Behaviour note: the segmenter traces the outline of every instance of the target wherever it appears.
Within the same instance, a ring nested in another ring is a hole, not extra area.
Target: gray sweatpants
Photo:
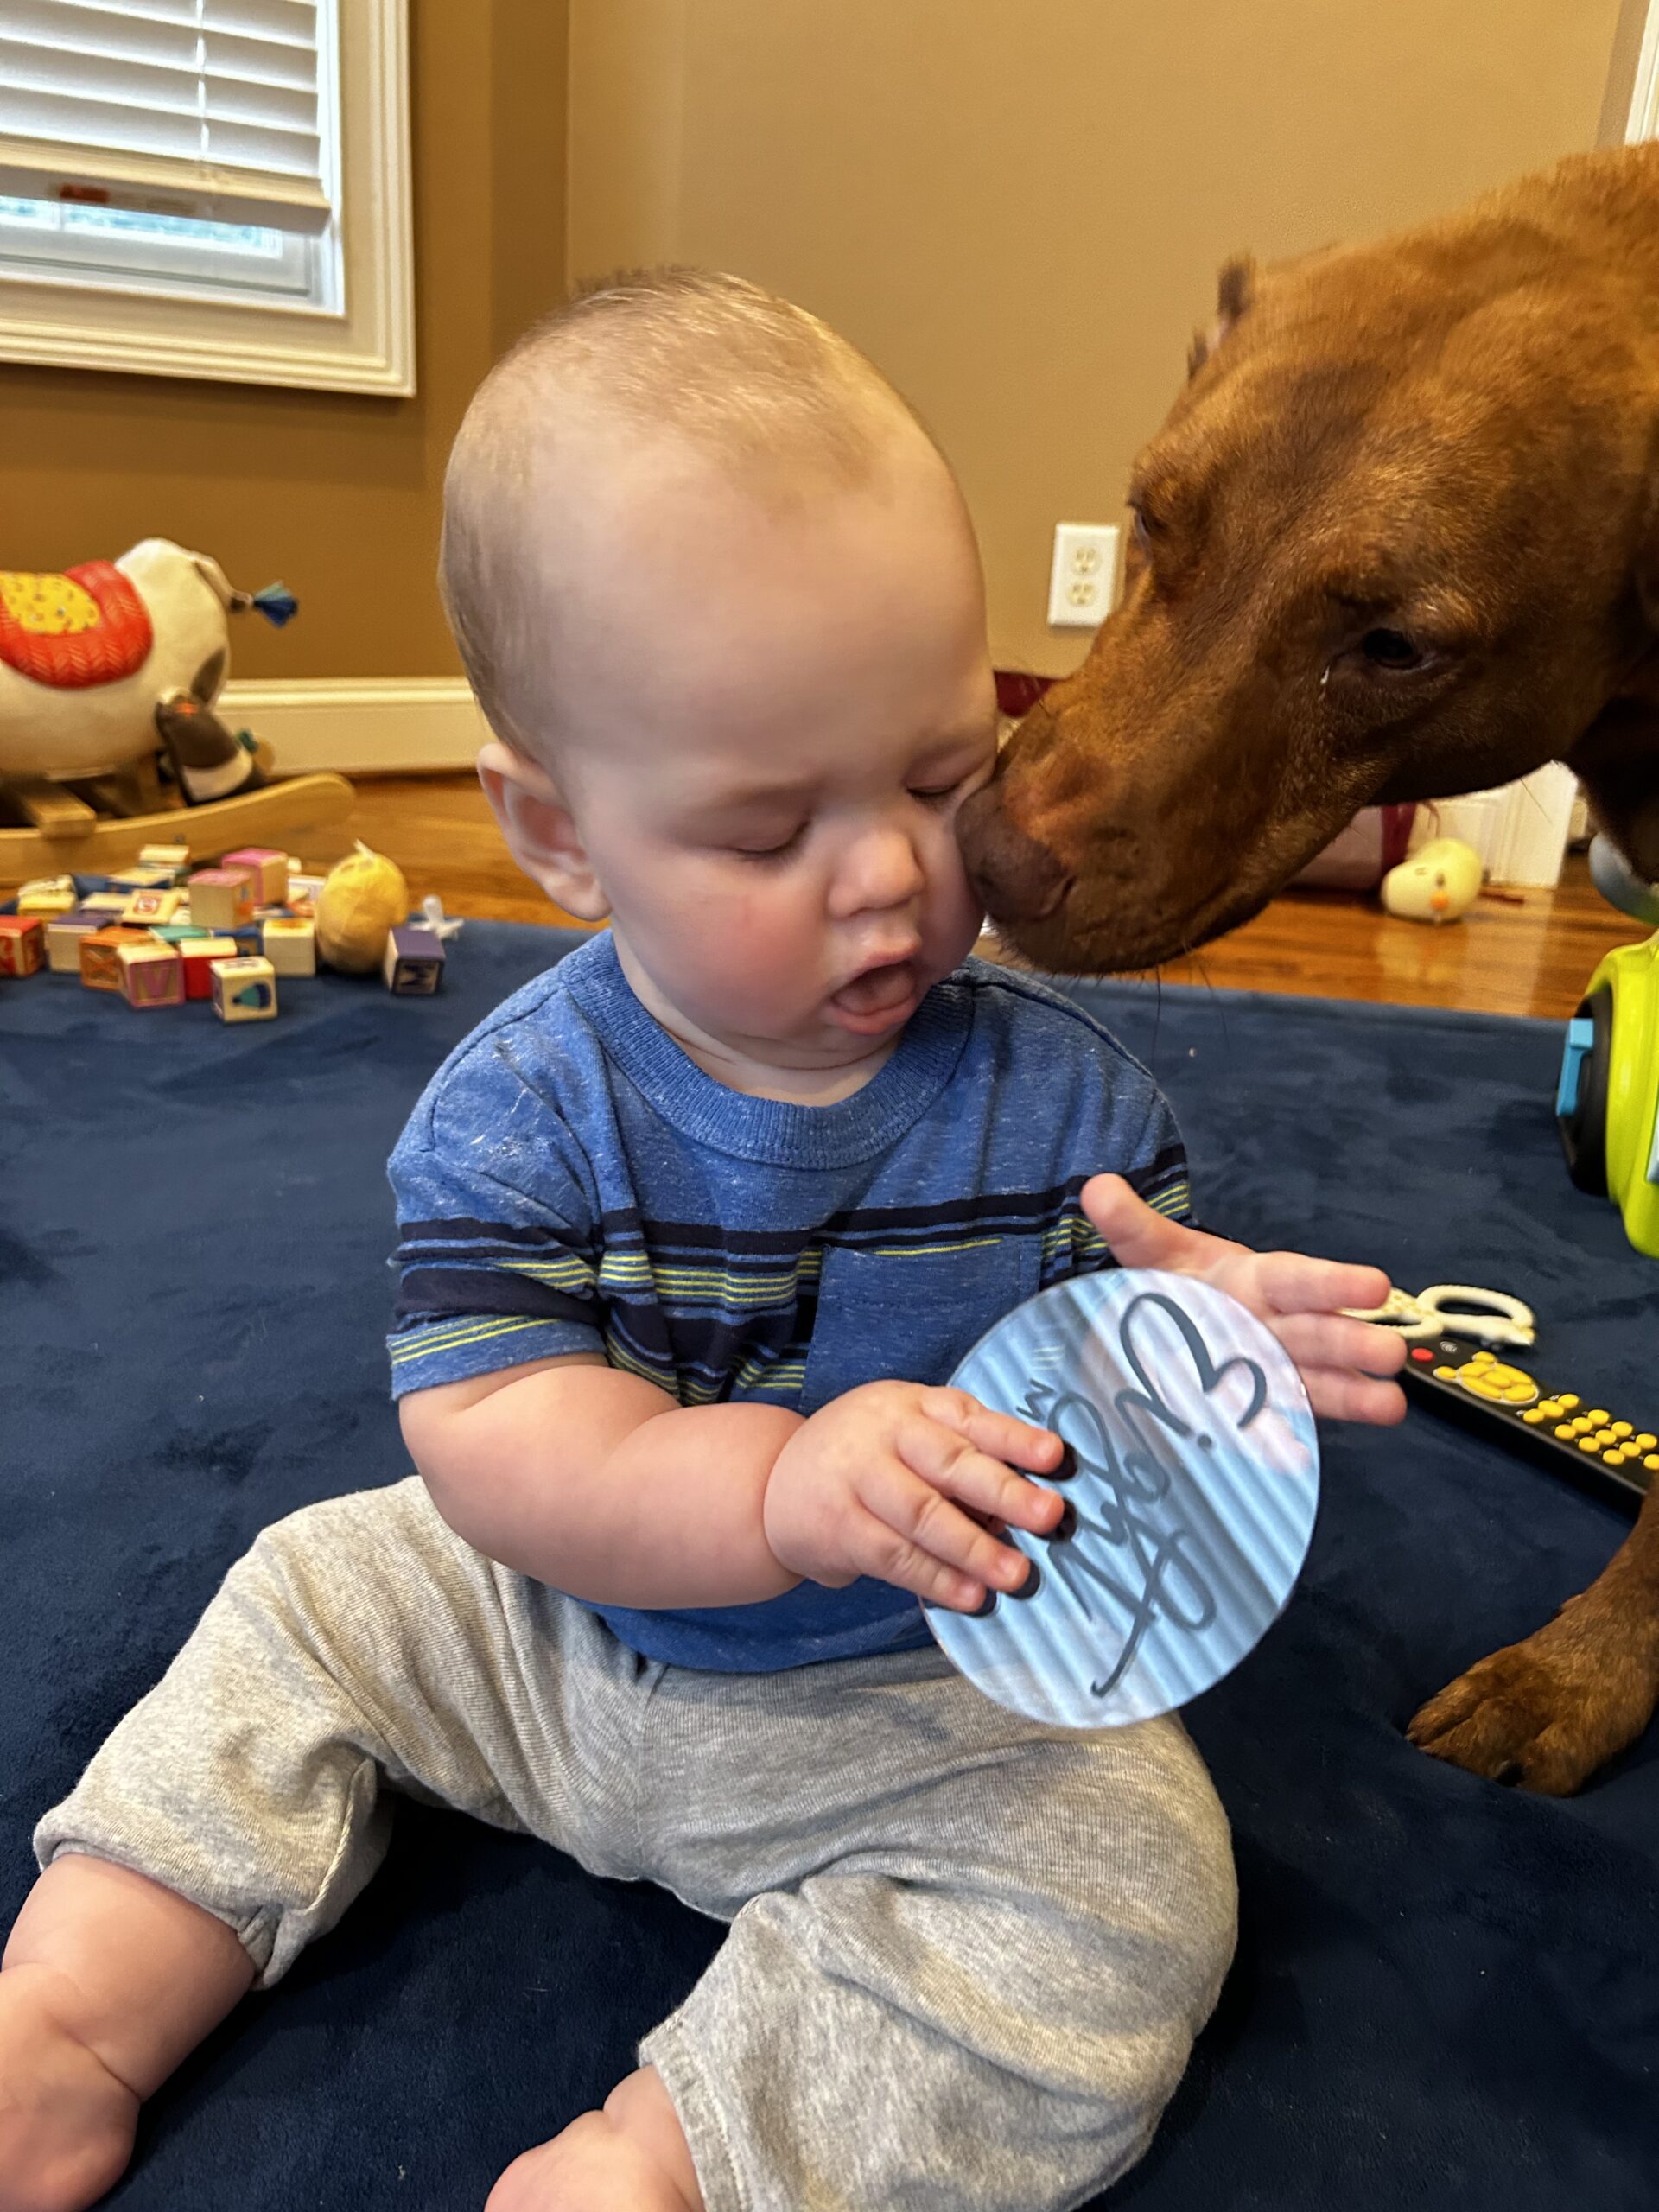
[[[344,1912],[383,1857],[391,1814],[382,1784],[546,1839],[600,1876],[657,1882],[731,1931],[691,1996],[639,2046],[665,2082],[689,2139],[709,2212],[1039,2212],[1083,2202],[1143,2150],[1215,1999],[1233,1946],[1235,1891],[1226,1825],[1201,1762],[1173,1719],[1085,1736],[1018,1719],[981,1696],[932,1649],[748,1676],[680,1669],[639,1658],[581,1605],[483,1558],[450,1532],[415,1478],[310,1507],[267,1529],[232,1571],[163,1680],[121,1721],[68,1798],[38,1823],[37,1857],[87,1851],[135,1868],[198,1903],[236,1929],[266,1986]]]

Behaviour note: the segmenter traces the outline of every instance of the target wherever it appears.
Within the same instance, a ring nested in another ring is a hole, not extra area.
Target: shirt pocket
[[[1040,1235],[989,1232],[943,1236],[924,1245],[870,1243],[826,1249],[817,1310],[798,1409],[809,1414],[849,1390],[874,1380],[897,1379],[934,1384],[945,1382],[965,1355],[988,1330],[1039,1287],[1042,1254]]]

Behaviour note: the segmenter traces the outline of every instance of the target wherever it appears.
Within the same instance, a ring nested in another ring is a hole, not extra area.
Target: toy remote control
[[[1400,1379],[1414,1400],[1493,1441],[1522,1452],[1554,1472],[1630,1509],[1639,1506],[1659,1469],[1659,1435],[1596,1404],[1587,1407],[1574,1391],[1548,1389],[1531,1375],[1470,1338],[1449,1334],[1411,1345]]]

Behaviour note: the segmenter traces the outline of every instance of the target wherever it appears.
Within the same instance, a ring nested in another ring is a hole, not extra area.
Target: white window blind
[[[111,207],[217,222],[317,233],[331,219],[334,0],[0,0],[0,194]]]

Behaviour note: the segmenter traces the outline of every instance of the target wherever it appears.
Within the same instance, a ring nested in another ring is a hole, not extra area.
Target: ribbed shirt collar
[[[875,1156],[896,1142],[933,1103],[957,1067],[971,1022],[971,994],[945,981],[928,992],[887,1062],[869,1082],[843,1100],[817,1106],[750,1096],[722,1085],[702,1071],[641,1005],[622,970],[610,932],[605,931],[561,963],[557,973],[594,1028],[607,1055],[665,1121],[692,1141],[741,1159],[800,1169],[841,1167]]]

